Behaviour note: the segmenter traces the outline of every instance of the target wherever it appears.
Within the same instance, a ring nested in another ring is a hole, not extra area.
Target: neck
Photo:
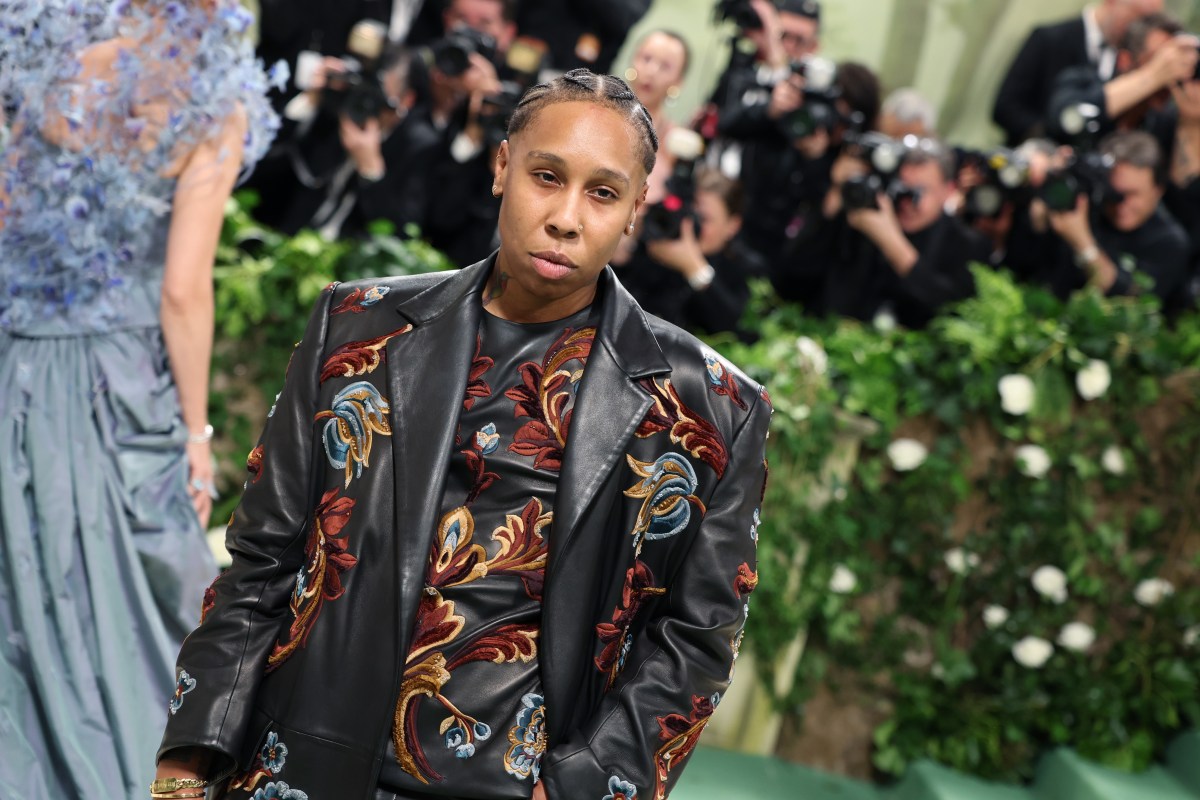
[[[596,283],[583,287],[568,295],[548,300],[528,293],[514,280],[510,280],[510,273],[505,270],[498,259],[483,290],[481,303],[485,311],[499,318],[518,323],[531,323],[550,322],[568,317],[588,306],[596,296]]]
[[[1106,3],[1101,2],[1092,6],[1095,20],[1105,43],[1114,46],[1118,43],[1112,41],[1113,37],[1110,32],[1111,24],[1111,13]]]

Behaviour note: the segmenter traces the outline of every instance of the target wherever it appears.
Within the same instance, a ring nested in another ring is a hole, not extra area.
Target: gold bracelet
[[[204,789],[195,792],[179,794],[177,793],[151,793],[151,797],[155,800],[181,800],[193,798],[204,798],[206,793]]]
[[[150,791],[151,795],[164,793],[168,794],[185,789],[202,789],[208,786],[208,781],[196,778],[181,778],[171,776],[155,779],[150,785]]]

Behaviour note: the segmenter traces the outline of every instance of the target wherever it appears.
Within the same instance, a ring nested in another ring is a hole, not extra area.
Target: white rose
[[[1027,444],[1017,448],[1015,454],[1019,470],[1026,476],[1038,479],[1044,477],[1051,467],[1051,460],[1045,449],[1037,445]]]
[[[1050,565],[1044,565],[1035,570],[1031,578],[1031,583],[1039,595],[1060,604],[1067,599],[1067,579],[1065,573],[1057,567]]]
[[[1111,374],[1108,364],[1102,360],[1092,359],[1076,375],[1076,385],[1079,395],[1086,401],[1097,399],[1105,394],[1111,383]]]
[[[1058,644],[1067,649],[1078,652],[1085,652],[1090,649],[1096,638],[1096,634],[1093,628],[1088,624],[1076,621],[1069,623],[1062,628],[1058,637]]]
[[[830,590],[838,594],[847,594],[853,592],[856,588],[858,584],[856,575],[848,568],[843,565],[839,564],[835,568],[830,580],[829,585]]]
[[[940,681],[945,679],[945,667],[939,662],[934,662],[930,668],[930,672],[932,677]]]
[[[1142,581],[1135,587],[1134,596],[1137,602],[1146,607],[1156,606],[1169,596],[1174,594],[1175,588],[1170,582],[1160,578],[1151,578]]]
[[[1200,625],[1196,625],[1185,630],[1183,634],[1182,641],[1185,647],[1191,648],[1195,646],[1200,639]]]
[[[1110,445],[1103,452],[1101,458],[1101,466],[1107,472],[1115,476],[1120,476],[1124,474],[1126,470],[1126,462],[1122,451],[1117,445]]]
[[[876,330],[885,333],[893,331],[897,326],[897,320],[890,310],[880,310],[874,317],[872,323]]]
[[[920,466],[927,458],[928,452],[923,444],[913,439],[907,438],[899,438],[890,443],[887,448],[887,454],[895,471],[905,472],[913,470]]]
[[[1013,658],[1024,667],[1031,668],[1040,668],[1046,663],[1054,651],[1053,645],[1044,639],[1033,636],[1027,636],[1016,643],[1012,649]]]
[[[828,357],[826,352],[821,345],[809,337],[801,336],[796,341],[796,346],[799,353],[801,367],[823,376],[827,370]]]
[[[958,575],[964,575],[971,569],[979,565],[980,559],[977,554],[970,553],[960,547],[956,547],[947,551],[944,556],[944,561],[951,572]]]
[[[985,626],[989,629],[993,630],[1002,626],[1008,621],[1010,614],[1008,610],[1002,606],[993,604],[986,607],[983,612],[983,619]]]
[[[999,379],[998,388],[1001,399],[1001,407],[1006,413],[1014,415],[1025,415],[1030,411],[1033,405],[1035,394],[1034,382],[1027,376],[1022,374],[1009,374]]]

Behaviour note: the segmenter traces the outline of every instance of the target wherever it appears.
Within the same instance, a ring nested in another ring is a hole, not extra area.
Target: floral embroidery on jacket
[[[590,354],[596,331],[594,327],[585,327],[574,332],[568,327],[547,353],[541,365],[531,361],[519,367],[524,385],[508,389],[504,395],[518,403],[515,412],[518,417],[528,417],[529,421],[520,428],[509,446],[509,450],[520,455],[534,456],[534,468],[556,471],[561,469],[573,408],[574,396],[584,368],[568,369],[567,365],[574,359],[584,363]]]
[[[390,287],[384,286],[373,286],[366,289],[356,288],[340,303],[330,311],[330,316],[336,315],[348,312],[359,314],[380,301],[390,292]]]
[[[656,780],[654,800],[664,800],[667,795],[667,783],[670,773],[685,760],[695,747],[703,730],[720,700],[720,694],[715,694],[710,697],[692,696],[693,708],[688,716],[673,713],[657,718],[660,729],[660,738],[666,743],[655,753]]]
[[[385,347],[392,338],[411,331],[413,326],[409,324],[401,328],[373,339],[349,342],[337,347],[326,360],[322,367],[319,379],[321,383],[335,377],[349,378],[373,373],[382,362],[386,354]]]
[[[504,758],[506,772],[522,780],[532,776],[533,782],[537,783],[540,773],[540,762],[546,749],[545,704],[543,696],[532,693],[522,696],[522,707],[517,716],[515,726],[508,732],[508,739],[511,745]]]
[[[357,565],[357,558],[348,552],[345,528],[350,519],[356,502],[351,498],[338,496],[338,488],[326,492],[314,513],[309,536],[305,546],[306,563],[297,573],[296,584],[291,597],[290,606],[294,618],[288,630],[286,638],[278,641],[268,659],[268,673],[277,668],[299,648],[304,646],[319,616],[324,602],[337,600],[345,593],[341,574]]]
[[[743,410],[747,410],[748,406],[742,399],[734,377],[719,356],[711,350],[704,349],[703,354],[710,386],[716,394],[726,396],[738,407]]]
[[[616,775],[609,777],[608,786],[608,794],[601,800],[637,800],[637,789],[635,785]]]
[[[202,625],[208,614],[215,606],[217,597],[216,593],[215,586],[221,576],[217,576],[204,591],[202,601],[200,617],[200,622]]]
[[[196,688],[197,682],[186,670],[178,669],[177,676],[177,685],[174,694],[169,703],[169,708],[171,715],[177,714],[183,703],[183,696]]]
[[[744,562],[737,568],[737,575],[733,584],[735,595],[740,599],[752,593],[757,586],[759,578],[757,572],[751,568],[748,562]]]
[[[305,792],[292,788],[285,782],[279,781],[268,783],[264,786],[256,790],[251,800],[308,800],[308,796]]]
[[[728,463],[728,453],[722,436],[714,425],[700,416],[682,401],[669,378],[665,378],[662,382],[647,378],[638,382],[651,395],[654,402],[635,434],[640,438],[646,438],[662,431],[668,431],[672,442],[683,445],[691,455],[709,465],[720,480]]]
[[[624,492],[625,496],[644,500],[636,518],[634,533],[635,554],[640,554],[644,540],[661,540],[677,535],[689,525],[693,504],[702,515],[706,510],[703,503],[695,494],[699,482],[693,468],[687,459],[676,453],[663,453],[654,463],[640,461],[627,454],[629,467],[642,479]]]
[[[246,468],[251,477],[247,485],[258,482],[262,476],[263,460],[265,449],[264,444],[259,444],[253,448],[247,456]]]
[[[229,791],[239,791],[252,792],[261,780],[268,779],[281,773],[286,763],[288,747],[280,740],[277,731],[270,731],[267,735],[266,740],[255,757],[250,769],[245,773],[232,779],[228,787]]]
[[[622,591],[621,605],[614,609],[611,623],[605,622],[595,626],[599,641],[604,645],[602,652],[593,660],[597,669],[608,674],[607,688],[611,688],[624,667],[627,656],[632,644],[632,626],[643,605],[652,597],[665,594],[666,589],[654,586],[654,577],[650,567],[638,559],[633,566],[627,570]]]
[[[491,397],[491,388],[483,378],[484,373],[495,365],[492,358],[481,355],[482,345],[482,337],[477,333],[476,340],[476,348],[468,376],[468,380],[463,405],[464,410],[470,410],[476,399]]]
[[[338,392],[333,400],[331,410],[321,412],[316,415],[315,421],[327,419],[323,434],[323,441],[329,462],[335,469],[345,469],[345,487],[349,486],[353,477],[360,477],[363,466],[368,466],[375,432],[386,437],[391,435],[389,419],[390,405],[375,386],[365,380],[351,384]]]

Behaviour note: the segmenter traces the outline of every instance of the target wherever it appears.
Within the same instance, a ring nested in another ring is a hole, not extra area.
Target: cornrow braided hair
[[[591,102],[626,115],[640,134],[639,154],[647,175],[654,169],[659,142],[658,137],[649,114],[625,81],[613,75],[599,75],[585,68],[578,68],[570,71],[551,81],[537,84],[526,91],[511,116],[507,128],[507,136],[511,138],[529,125],[542,109],[553,104],[576,101]]]

